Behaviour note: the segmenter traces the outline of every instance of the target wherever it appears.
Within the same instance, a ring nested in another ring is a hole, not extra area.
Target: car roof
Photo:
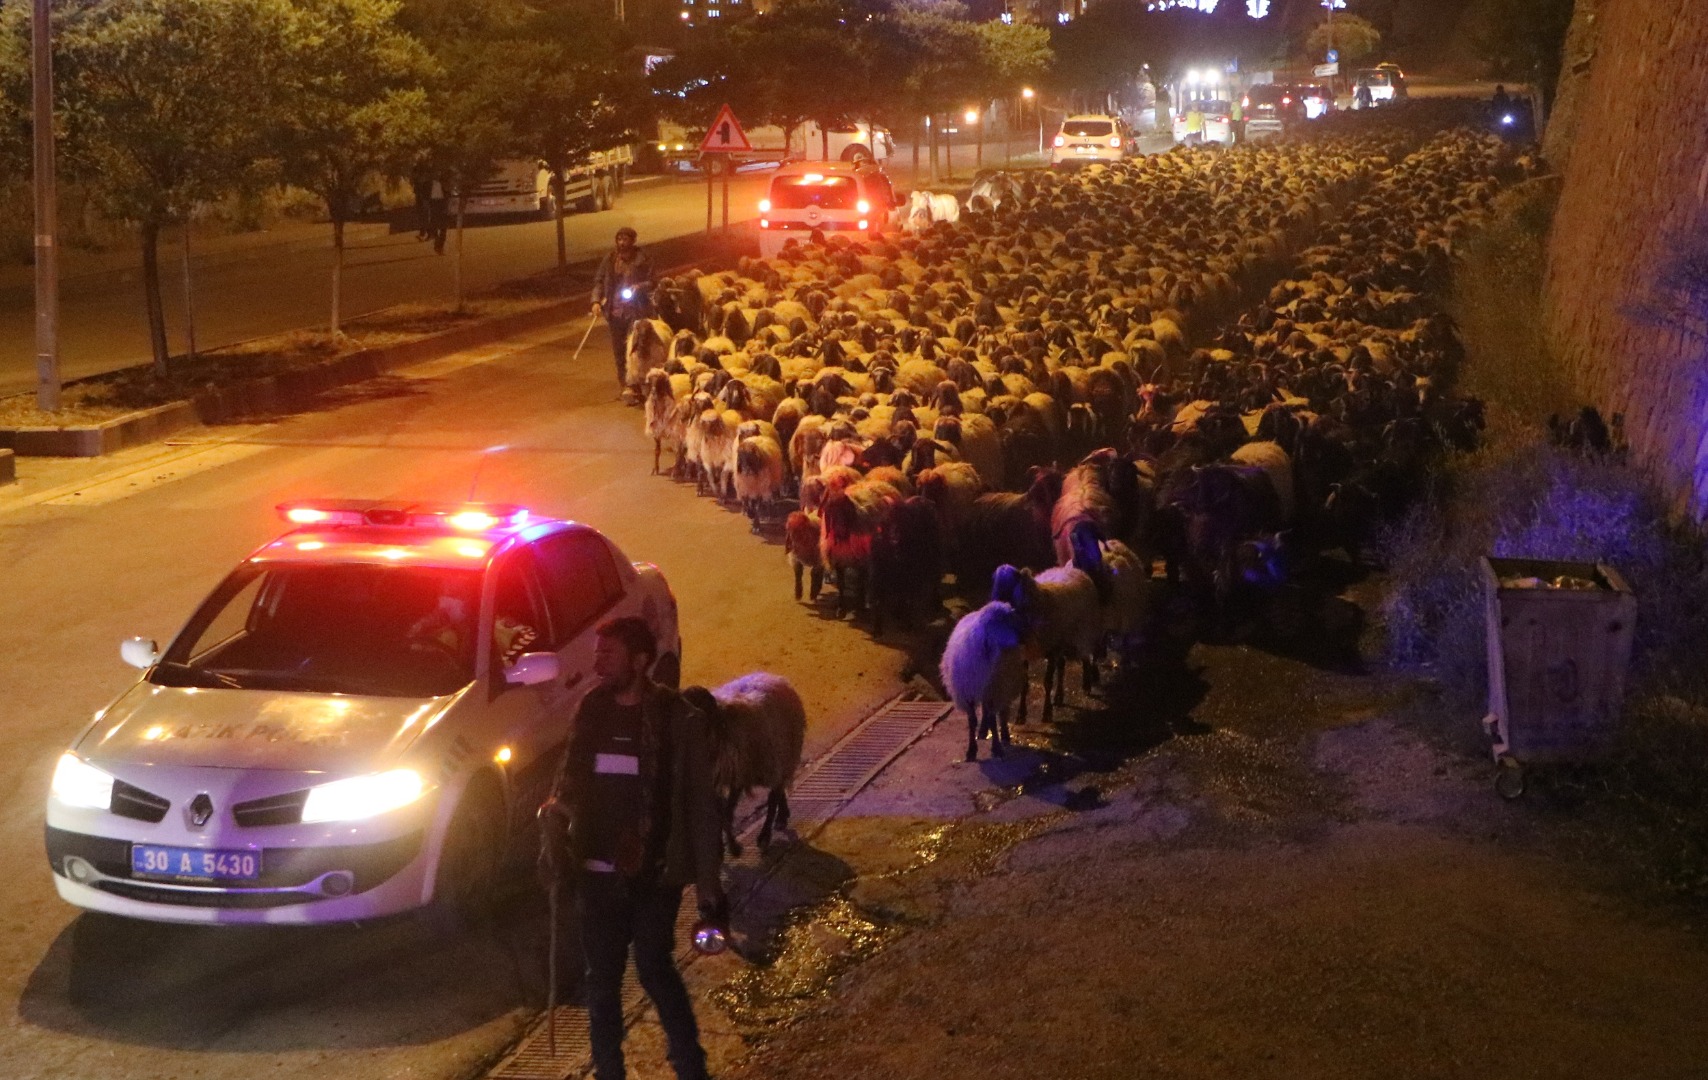
[[[773,176],[778,177],[810,174],[814,173],[824,175],[870,175],[874,170],[869,166],[859,163],[839,161],[801,161],[781,165]]]
[[[1107,114],[1075,114],[1064,117],[1063,123],[1078,121],[1106,121],[1113,122],[1117,120],[1117,117]]]

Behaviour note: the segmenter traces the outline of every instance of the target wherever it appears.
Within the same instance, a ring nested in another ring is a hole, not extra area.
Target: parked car
[[[1406,99],[1407,93],[1403,74],[1395,65],[1383,65],[1378,67],[1359,71],[1354,79],[1354,86],[1361,83],[1369,86],[1372,106],[1379,106]]]
[[[841,231],[861,235],[882,235],[887,229],[896,201],[889,179],[879,167],[865,160],[845,162],[799,162],[781,165],[771,177],[765,197],[759,203],[761,253],[774,256],[793,235],[803,239],[814,230],[826,233]]]
[[[532,856],[534,814],[561,759],[574,706],[592,685],[595,626],[620,614],[647,619],[661,646],[653,677],[675,686],[681,655],[675,600],[657,567],[629,561],[612,542],[587,525],[534,516],[518,507],[327,501],[281,505],[294,529],[256,550],[218,585],[164,650],[140,637],[123,642],[121,656],[146,673],[95,716],[58,761],[46,807],[46,854],[60,898],[82,908],[147,920],[201,923],[326,923],[368,919],[426,907],[457,922],[480,912],[501,867]]]
[[[1105,114],[1080,114],[1065,117],[1053,142],[1050,164],[1052,168],[1067,168],[1098,161],[1106,162],[1123,160],[1134,143],[1124,121],[1117,117]]]

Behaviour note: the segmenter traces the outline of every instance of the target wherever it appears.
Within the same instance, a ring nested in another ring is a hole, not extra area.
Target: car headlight
[[[66,806],[105,810],[110,808],[115,778],[101,770],[85,762],[74,753],[66,752],[59,759],[52,779],[51,796]]]
[[[426,786],[420,775],[411,769],[397,769],[386,772],[343,779],[310,788],[300,817],[303,823],[361,820],[401,808],[414,802],[424,793]]]

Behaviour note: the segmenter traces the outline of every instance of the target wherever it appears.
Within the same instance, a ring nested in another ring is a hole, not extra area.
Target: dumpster
[[[1607,564],[1493,557],[1482,560],[1486,598],[1489,675],[1489,713],[1484,720],[1497,769],[1496,789],[1505,798],[1523,795],[1527,764],[1589,762],[1607,753],[1616,734],[1637,614],[1635,597],[1620,574]]]

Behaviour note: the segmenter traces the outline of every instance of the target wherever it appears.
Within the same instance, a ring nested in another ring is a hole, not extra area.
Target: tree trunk
[[[186,338],[186,358],[192,361],[196,359],[197,349],[195,333],[195,313],[191,250],[191,221],[187,215],[183,225],[182,244],[182,261],[184,296],[184,311]]]
[[[455,312],[462,313],[465,307],[464,272],[464,244],[465,202],[460,185],[457,200],[456,245],[454,269]]]
[[[557,264],[559,270],[565,270],[567,266],[567,246],[564,220],[566,187],[563,175],[563,169],[554,162],[552,166],[552,187],[555,193],[554,202],[554,219],[556,240]]]
[[[163,379],[169,377],[169,355],[158,262],[159,225],[150,221],[141,226],[141,240],[145,302],[147,312],[149,336],[156,374]]]
[[[331,281],[331,306],[329,330],[331,335],[335,338],[341,335],[341,303],[342,273],[344,261],[344,222],[341,215],[335,212],[332,219],[334,248],[334,258]]]
[[[821,141],[821,160],[829,161],[828,136],[828,130],[824,123],[819,122]]]
[[[912,142],[912,170],[915,184],[918,181],[921,157],[921,144],[925,141],[926,130],[922,119],[916,131],[916,136]]]

